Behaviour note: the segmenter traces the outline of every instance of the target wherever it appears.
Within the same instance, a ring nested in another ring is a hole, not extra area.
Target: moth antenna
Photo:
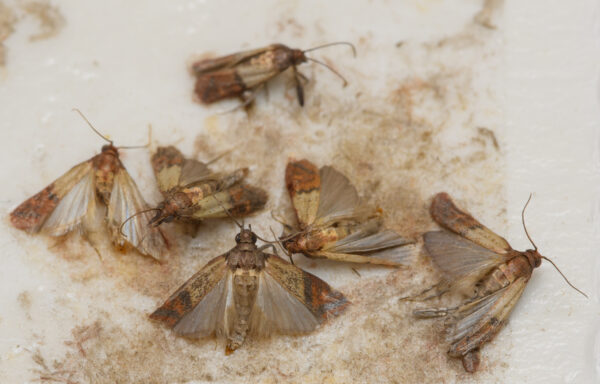
[[[336,75],[342,80],[344,84],[343,83],[344,88],[348,83],[346,79],[338,72],[333,68],[327,64],[323,62],[313,58],[307,57],[307,59],[323,66],[330,70],[330,71]]]
[[[97,130],[80,110],[76,108],[74,108],[71,110],[77,112],[88,125],[95,133],[105,140],[111,144],[109,145],[113,145],[113,141],[109,139],[103,135]]]
[[[329,43],[304,50],[303,53],[304,53],[332,46],[339,45],[344,45],[348,46],[352,49],[353,55],[355,58],[356,56],[356,49],[354,45],[352,43],[348,42],[332,42],[334,43]]]
[[[130,149],[145,148],[149,148],[151,144],[152,140],[152,126],[150,123],[148,126],[148,140],[147,144],[143,145],[129,146],[120,146],[117,148],[122,149]]]
[[[243,220],[241,226],[240,224],[231,214],[228,209],[225,208],[218,198],[214,195],[211,196],[217,201],[217,202],[233,222],[242,230],[244,229],[244,224]]]
[[[554,267],[557,270],[567,283],[570,286],[585,297],[588,298],[589,298],[587,294],[586,294],[582,291],[576,287],[571,283],[569,281],[559,268],[556,265],[552,260],[544,256],[540,256],[544,259],[551,263]]]
[[[532,197],[532,194],[530,193],[529,197],[522,211],[522,221],[525,232],[527,237],[534,247],[534,250],[537,251],[537,249],[538,249],[536,245],[533,241],[529,234],[525,224],[525,220],[524,215],[526,209]]]
[[[123,232],[122,230],[125,224],[132,219],[137,216],[144,213],[152,211],[160,211],[160,209],[156,208],[151,208],[137,212],[131,216],[129,217],[120,225],[119,230],[120,234],[124,237],[127,238],[127,237]]]
[[[212,164],[213,163],[230,154],[237,146],[237,145],[218,155],[206,163],[208,165]]]
[[[284,247],[279,239],[278,239],[273,230],[272,227],[269,227],[270,231],[272,234],[275,240],[275,241],[279,246],[283,252],[284,253],[285,253],[292,262],[293,265],[293,261],[291,253]]]

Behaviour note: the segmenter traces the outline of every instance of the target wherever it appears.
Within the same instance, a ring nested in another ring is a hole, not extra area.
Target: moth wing
[[[203,199],[197,204],[198,208],[192,215],[193,218],[200,220],[211,218],[223,218],[228,216],[227,211],[233,216],[238,217],[247,215],[257,211],[263,208],[268,198],[267,192],[260,188],[244,184],[236,185],[224,191],[218,192]]]
[[[86,184],[78,185],[84,178],[92,173],[92,162],[88,160],[77,165],[72,168],[41,191],[36,194],[25,201],[12,211],[10,215],[11,222],[16,228],[34,233],[39,231],[47,220],[74,187],[78,187],[77,193],[82,193],[81,187],[90,187]],[[87,178],[85,182],[90,182]],[[64,211],[65,207],[60,208]],[[69,198],[75,197],[71,195]],[[55,216],[54,220],[58,219]]]
[[[354,217],[357,213],[359,206],[359,199],[358,194],[355,188],[350,182],[346,176],[329,166],[325,166],[320,169],[321,188],[318,206],[316,224],[322,224],[332,222],[342,219]]]
[[[215,332],[219,334],[225,332],[227,308],[233,305],[232,296],[232,277],[226,263],[226,253],[212,260],[186,282],[160,307],[151,314],[149,318],[162,322],[172,328],[177,334],[192,337],[201,337],[208,336]]]
[[[413,242],[404,238],[394,231],[389,229],[381,230],[381,219],[375,218],[360,224],[353,232],[335,242],[327,244],[323,249],[331,252],[354,253],[359,253],[374,252],[403,245]]]
[[[239,52],[224,56],[200,60],[192,64],[192,70],[194,74],[199,75],[225,68],[230,68],[261,54],[267,51],[271,47],[264,47],[256,49]]]
[[[315,276],[293,265],[274,255],[268,255],[265,267],[262,273],[256,300],[251,319],[252,332],[261,335],[267,335],[273,332],[289,334],[309,332],[328,319],[340,315],[349,304],[344,295],[330,287],[327,283]]]
[[[90,228],[99,222],[101,214],[101,210],[96,197],[95,182],[95,176],[91,164],[82,178],[67,192],[47,219],[43,224],[41,231],[53,236],[61,236],[81,225]]]
[[[487,296],[476,303],[463,306],[454,316],[454,321],[448,330],[448,341],[452,343],[449,352],[450,356],[461,356],[493,338],[505,323],[510,313],[521,296],[528,282],[528,278],[520,277],[506,287],[499,290]]]
[[[319,199],[321,188],[321,178],[318,168],[312,163],[305,159],[298,161],[289,160],[286,167],[285,176],[286,185],[299,225],[303,229],[313,224],[317,216],[317,212],[319,205]]]
[[[472,287],[492,268],[506,261],[503,256],[450,232],[444,231],[433,231],[423,234],[425,248],[435,264],[444,272],[444,279],[447,284],[452,285],[461,285],[465,287]]]
[[[107,219],[108,225],[111,230],[114,242],[119,245],[123,245],[126,241],[133,245],[140,253],[150,256],[158,260],[162,260],[166,245],[165,239],[159,228],[148,224],[152,217],[150,212],[138,213],[147,209],[148,207],[134,181],[125,168],[121,168],[115,176],[108,208]],[[123,232],[124,236],[119,232]]]
[[[185,159],[178,182],[179,185],[184,186],[199,182],[200,181],[216,177],[216,175],[212,174],[210,170],[206,164],[200,161],[192,159]]]
[[[502,237],[498,235],[486,227],[468,213],[459,209],[454,203],[451,198],[447,193],[443,192],[437,194],[433,199],[431,204],[430,211],[431,216],[439,225],[464,237],[483,247],[498,253],[506,253],[512,249],[508,242]]]
[[[173,146],[168,146],[166,147],[158,147],[156,151],[151,158],[151,162],[153,169],[160,191],[164,194],[166,193],[178,185],[185,159],[181,152]]]

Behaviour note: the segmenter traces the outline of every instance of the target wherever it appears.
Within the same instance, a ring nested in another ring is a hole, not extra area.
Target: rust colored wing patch
[[[306,307],[321,323],[330,318],[341,315],[350,303],[342,293],[331,288],[327,283],[315,276],[293,265],[274,255],[268,255],[265,271]]]
[[[468,213],[461,210],[455,205],[448,193],[443,192],[437,194],[433,199],[430,209],[430,213],[432,217],[439,225],[460,235],[492,251],[502,254],[504,254],[512,250],[508,242],[502,237],[496,234],[479,222]]]
[[[226,260],[227,254],[224,254],[213,259],[179,288],[164,304],[153,312],[150,316],[151,319],[162,322],[170,327],[174,327],[184,316],[194,309],[207,294],[226,276],[227,268]]]
[[[211,103],[230,97],[242,94],[247,88],[243,80],[239,75],[235,69],[227,69],[216,72],[198,75],[195,86],[195,93],[203,103]]]
[[[286,185],[299,223],[302,229],[306,228],[316,220],[319,203],[321,181],[319,169],[312,163],[305,159],[298,161],[290,160],[287,165],[285,175]]]

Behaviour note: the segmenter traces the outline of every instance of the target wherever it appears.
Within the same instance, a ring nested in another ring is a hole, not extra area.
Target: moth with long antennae
[[[10,217],[11,223],[17,228],[32,233],[42,232],[52,236],[61,236],[78,229],[85,233],[92,233],[98,230],[98,222],[104,221],[110,232],[114,244],[120,248],[129,244],[143,254],[162,261],[169,246],[161,231],[148,225],[152,216],[146,211],[148,207],[135,183],[120,160],[119,149],[132,147],[115,147],[112,140],[101,134],[77,108],[73,110],[80,115],[93,131],[109,143],[102,147],[101,153],[75,166],[38,193],[24,202],[11,212]],[[134,212],[143,212],[130,220],[123,222]]]
[[[522,220],[527,237],[535,248],[524,251],[515,251],[504,238],[494,233],[466,212],[459,209],[447,193],[439,193],[433,198],[430,210],[431,215],[435,222],[447,230],[429,232],[424,235],[424,247],[434,263],[443,272],[443,278],[437,285],[412,298],[414,300],[425,300],[437,297],[448,291],[469,292],[470,297],[455,307],[447,308],[426,308],[414,310],[414,315],[420,318],[443,317],[447,319],[447,341],[451,344],[448,353],[451,357],[461,358],[466,372],[475,372],[480,364],[479,349],[497,334],[506,322],[512,310],[521,296],[535,269],[541,265],[542,259],[548,260],[556,267],[553,262],[539,253],[525,226],[524,213],[531,196],[522,211]],[[559,270],[559,272],[570,286],[586,297],[585,293],[573,286]],[[433,289],[437,290],[437,294],[423,296]]]
[[[191,69],[196,78],[195,92],[201,102],[208,104],[227,98],[236,97],[241,97],[244,102],[244,106],[253,101],[256,95],[256,91],[273,78],[288,69],[292,68],[299,105],[304,106],[304,94],[302,81],[307,81],[306,77],[297,70],[298,65],[311,61],[328,69],[342,80],[345,87],[348,82],[342,75],[329,65],[319,60],[306,56],[307,52],[338,45],[344,45],[350,47],[354,56],[356,56],[356,49],[350,42],[335,42],[304,50],[290,48],[282,44],[273,44],[266,47],[236,53],[221,57],[201,60],[192,64]]]

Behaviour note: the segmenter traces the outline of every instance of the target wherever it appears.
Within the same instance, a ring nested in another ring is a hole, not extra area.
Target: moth
[[[263,208],[267,200],[267,194],[263,189],[241,183],[248,173],[248,168],[238,169],[229,174],[213,173],[205,163],[192,159],[185,158],[178,149],[172,146],[159,147],[151,159],[152,166],[161,192],[165,199],[153,209],[156,213],[149,222],[154,227],[166,222],[185,219],[198,220],[213,218],[223,218],[230,215],[240,217],[253,213]]]
[[[168,245],[166,239],[160,230],[149,226],[149,222],[152,217],[150,213],[145,212],[121,225],[134,212],[145,211],[148,207],[136,184],[119,159],[119,147],[115,147],[112,141],[101,135],[78,110],[77,110],[94,131],[110,144],[102,146],[101,153],[75,166],[42,190],[19,205],[10,215],[11,224],[19,229],[32,233],[42,232],[51,236],[62,236],[77,228],[84,233],[92,233],[97,231],[102,219],[110,231],[113,243],[120,248],[129,244],[141,253],[159,260],[163,259]]]
[[[291,160],[287,164],[285,176],[286,185],[296,214],[298,227],[287,226],[290,233],[280,238],[284,247],[290,254],[301,253],[308,257],[328,259],[347,262],[377,264],[391,266],[398,266],[406,253],[396,252],[397,261],[370,256],[374,253],[412,243],[391,229],[383,229],[381,217],[370,211],[361,204],[356,189],[345,176],[330,166],[324,166],[319,169],[309,161],[304,159],[299,161]]]
[[[195,93],[203,103],[212,103],[229,97],[241,97],[246,106],[255,98],[255,92],[273,78],[288,69],[292,68],[299,105],[304,106],[304,94],[302,81],[309,81],[297,70],[297,66],[308,61],[311,61],[324,66],[341,78],[346,86],[347,82],[340,74],[327,64],[305,55],[308,52],[335,45],[348,45],[352,50],[355,57],[357,52],[352,44],[345,42],[336,42],[304,50],[290,48],[282,44],[275,44],[252,50],[244,51],[221,57],[201,60],[194,63],[191,68],[193,73],[196,77]]]
[[[471,297],[454,308],[435,308],[414,310],[414,315],[420,318],[447,317],[447,340],[450,344],[449,356],[461,359],[465,370],[471,373],[476,371],[480,365],[479,350],[484,344],[493,339],[506,322],[510,313],[521,296],[535,268],[540,266],[543,258],[556,267],[552,261],[539,253],[537,247],[530,238],[525,226],[523,209],[522,217],[526,235],[531,242],[534,248],[523,252],[514,250],[504,238],[496,234],[475,219],[468,213],[459,209],[447,193],[439,193],[433,199],[430,209],[431,216],[439,225],[448,230],[427,232],[424,236],[424,247],[434,262],[444,274],[440,283],[425,292],[435,288],[439,292],[423,299],[436,297],[450,290],[471,291]],[[583,292],[572,286],[563,274],[567,283],[585,296]]]
[[[235,236],[236,246],[226,253],[211,260],[178,289],[164,304],[151,314],[150,318],[163,323],[174,330],[177,335],[195,338],[207,337],[214,334],[227,339],[225,353],[229,355],[243,344],[248,335],[267,336],[273,333],[286,334],[297,334],[310,332],[329,319],[340,315],[350,303],[343,294],[331,288],[326,282],[270,253],[264,252],[267,247],[275,247],[270,243],[257,248],[257,235],[240,225],[240,232]]]

